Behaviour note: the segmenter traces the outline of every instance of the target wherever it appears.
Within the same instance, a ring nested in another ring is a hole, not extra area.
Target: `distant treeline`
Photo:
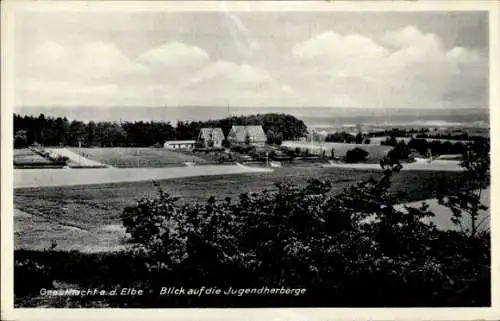
[[[38,117],[30,116],[23,116],[14,114],[14,147],[19,148],[31,145],[35,142],[47,146],[65,145],[70,146],[78,146],[80,142],[82,146],[111,147],[145,147],[162,144],[167,140],[189,140],[196,139],[202,127],[221,127],[226,136],[233,125],[262,125],[270,143],[279,143],[283,140],[297,139],[307,134],[307,128],[303,121],[290,115],[273,113],[244,116],[235,116],[217,120],[189,122],[180,121],[175,127],[170,122],[156,121],[146,122],[142,121],[130,122],[84,122],[75,120],[70,121],[65,117],[48,117],[41,113]]]
[[[380,145],[392,146],[398,148],[399,151],[405,151],[401,153],[408,156],[410,153],[412,149],[422,155],[426,156],[429,152],[433,155],[463,154],[466,149],[466,145],[470,142],[461,142],[459,141],[455,142],[435,140],[429,140],[418,138],[412,138],[407,142],[402,139],[398,141],[396,137],[389,137],[382,141]],[[475,140],[481,140],[479,139],[488,140],[485,138],[475,138]]]
[[[392,128],[392,129],[383,130],[369,133],[369,137],[384,137],[386,136],[403,137],[426,138],[437,139],[466,140],[472,140],[481,136],[470,135],[462,130],[457,129],[457,130],[440,131],[437,129],[424,128],[416,129],[415,128],[409,129]]]
[[[325,142],[349,143],[362,144],[370,144],[370,138],[365,136],[360,133],[356,134],[358,135],[354,135],[344,132],[337,132],[329,134],[325,137]]]

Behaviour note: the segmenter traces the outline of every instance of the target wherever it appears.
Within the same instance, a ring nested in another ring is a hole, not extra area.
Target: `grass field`
[[[62,187],[26,188],[14,189],[14,204],[16,208],[30,214],[47,218],[52,222],[87,229],[113,224],[120,224],[120,215],[126,205],[134,205],[137,198],[148,195],[155,195],[157,188],[150,182],[134,182],[94,185]],[[174,195],[179,196],[186,201],[205,201],[209,196],[213,195],[221,199],[227,196],[235,198],[241,193],[254,191],[274,187],[274,182],[286,180],[298,183],[303,183],[309,178],[329,179],[333,182],[335,191],[340,191],[345,187],[361,179],[367,178],[371,175],[380,175],[380,171],[337,168],[292,167],[277,168],[274,172],[231,175],[187,177],[160,181],[161,188]],[[402,195],[401,202],[407,202],[431,198],[437,186],[447,178],[460,174],[451,172],[428,172],[409,171],[397,174],[394,178],[393,190]]]
[[[160,148],[82,148],[80,150],[83,156],[92,160],[102,163],[110,165],[114,167],[127,168],[137,167],[148,168],[154,168],[178,166],[184,165],[184,162],[195,162],[198,164],[205,164],[209,161],[199,157],[185,155],[181,153]],[[78,153],[78,148],[68,148],[73,152]]]
[[[13,156],[14,164],[18,165],[29,164],[52,164],[51,160],[46,159],[30,150],[26,148],[24,149],[14,149],[13,154]]]
[[[335,156],[341,158],[345,157],[347,151],[357,148],[363,149],[369,153],[369,156],[366,162],[371,163],[377,163],[394,147],[388,146],[384,146],[377,144],[355,144],[341,143],[327,142],[320,144],[316,144],[312,145],[306,142],[302,142],[286,141],[282,145],[293,149],[298,148],[302,150],[307,150],[314,154],[320,154],[323,148],[325,151],[327,156],[331,156],[331,150],[334,149]]]

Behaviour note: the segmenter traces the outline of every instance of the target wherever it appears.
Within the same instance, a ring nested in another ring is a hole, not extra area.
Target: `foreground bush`
[[[360,162],[367,160],[369,153],[366,151],[357,147],[353,149],[348,151],[347,152],[345,156],[345,162],[349,163],[353,163]]]

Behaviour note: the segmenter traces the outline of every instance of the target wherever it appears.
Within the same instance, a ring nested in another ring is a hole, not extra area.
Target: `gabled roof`
[[[221,128],[202,128],[200,131],[200,136],[206,141],[217,137],[221,140],[225,139],[223,138],[225,137]]]
[[[233,139],[239,142],[244,142],[248,134],[252,141],[257,142],[264,142],[268,139],[261,125],[250,125],[244,126],[238,125],[234,125],[231,130],[229,134],[229,138]]]

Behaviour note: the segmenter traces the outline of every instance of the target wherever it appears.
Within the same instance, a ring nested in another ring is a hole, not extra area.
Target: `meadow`
[[[332,148],[334,151],[335,157],[343,158],[349,150],[356,148],[362,149],[369,153],[366,163],[378,163],[393,147],[389,146],[385,146],[377,144],[354,144],[344,143],[326,142],[321,144],[315,143],[313,146],[310,142],[306,142],[284,141],[282,145],[293,149],[298,148],[302,150],[307,150],[314,154],[320,154],[322,150],[325,150],[326,156],[331,156]]]
[[[184,162],[195,162],[198,164],[206,164],[210,162],[202,158],[173,151],[167,150],[163,148],[125,148],[117,147],[115,148],[81,148],[80,150],[77,148],[68,148],[72,151],[76,153],[80,152],[82,156],[98,162],[121,168],[133,168],[135,167],[148,168],[175,167],[184,165]]]
[[[84,229],[90,229],[111,224],[121,224],[120,216],[125,206],[134,205],[136,200],[144,196],[156,195],[157,189],[151,180],[140,182],[127,182],[107,184],[30,188],[19,188],[14,190],[14,207],[26,213],[46,218],[52,222]],[[274,188],[275,182],[286,181],[297,183],[304,183],[310,178],[328,179],[333,182],[335,192],[340,192],[344,188],[360,180],[373,176],[381,175],[380,171],[370,170],[357,170],[345,168],[284,167],[271,172],[188,177],[157,181],[161,188],[173,195],[181,197],[181,201],[190,202],[195,201],[202,202],[213,196],[219,199],[238,197],[241,193]],[[400,202],[417,201],[433,197],[436,189],[448,179],[461,174],[456,172],[404,171],[395,175],[393,179],[393,191],[400,195]]]

